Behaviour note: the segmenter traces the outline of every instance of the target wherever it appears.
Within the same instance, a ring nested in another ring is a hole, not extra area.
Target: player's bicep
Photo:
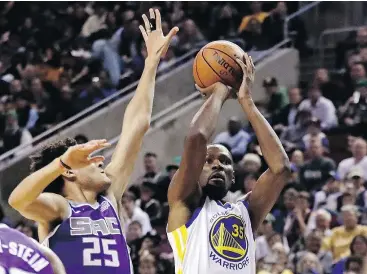
[[[251,221],[253,231],[256,231],[265,218],[272,208],[277,200],[282,190],[287,182],[287,176],[286,171],[275,174],[270,171],[268,168],[260,177],[250,195],[248,196],[249,210]]]
[[[203,168],[207,151],[206,139],[199,135],[195,135],[186,137],[183,156],[178,170],[174,176],[168,190],[168,201],[171,207],[173,203],[181,201],[182,202],[186,201],[191,195],[199,190],[199,178]]]
[[[56,194],[50,193],[42,193],[36,200],[27,206],[21,209],[20,213],[25,217],[40,223],[53,221],[57,219],[64,219],[68,214],[69,207],[67,201],[61,196]]]

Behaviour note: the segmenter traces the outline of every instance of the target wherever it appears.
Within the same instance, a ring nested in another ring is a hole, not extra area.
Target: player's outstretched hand
[[[104,139],[100,140],[93,140],[88,142],[84,144],[76,145],[68,148],[68,150],[59,158],[63,163],[72,169],[79,169],[87,166],[92,163],[96,163],[104,160],[104,156],[98,156],[90,157],[90,154],[97,150],[108,147],[111,145]]]
[[[252,60],[251,56],[250,56],[246,53],[245,53],[242,61],[239,57],[236,61],[241,66],[243,73],[243,78],[242,83],[239,90],[237,94],[239,100],[246,99],[252,99],[252,95],[251,92],[255,77],[255,66]]]
[[[159,63],[160,58],[166,54],[167,50],[172,39],[176,34],[179,30],[179,28],[175,27],[171,29],[167,36],[163,35],[161,23],[161,15],[158,9],[153,10],[152,7],[149,11],[149,15],[150,19],[144,14],[142,16],[144,23],[144,28],[141,24],[139,27],[145,42],[147,50],[148,56],[147,58],[150,58],[155,61]]]

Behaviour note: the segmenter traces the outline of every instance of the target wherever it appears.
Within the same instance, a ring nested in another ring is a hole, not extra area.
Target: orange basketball
[[[241,85],[243,75],[241,67],[236,63],[236,58],[243,59],[244,51],[238,46],[231,42],[221,40],[212,42],[204,46],[197,54],[193,66],[193,74],[195,82],[199,87],[207,87],[217,82],[221,82],[226,85],[237,88]]]

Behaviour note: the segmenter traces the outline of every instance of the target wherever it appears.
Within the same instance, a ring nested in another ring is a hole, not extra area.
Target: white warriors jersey
[[[242,201],[235,203],[223,203],[206,198],[204,205],[194,211],[193,215],[188,223],[168,234],[168,238],[173,250],[175,262],[175,274],[233,274],[237,273],[246,274],[255,274],[255,243],[248,211],[248,205],[246,201]]]

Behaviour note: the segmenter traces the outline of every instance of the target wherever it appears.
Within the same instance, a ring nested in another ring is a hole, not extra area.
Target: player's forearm
[[[136,91],[132,99],[128,105],[126,110],[124,119],[128,119],[135,124],[139,125],[139,127],[133,127],[142,131],[144,134],[149,128],[151,119],[155,86],[156,75],[159,62],[155,60],[150,59],[146,59],[144,69]]]
[[[46,187],[50,184],[58,177],[62,174],[63,170],[59,163],[59,159],[58,158],[46,166],[39,170],[33,173],[24,179],[13,191],[10,196],[8,201],[11,206],[16,209],[19,210],[26,207],[37,199],[38,196],[43,192]]]
[[[252,99],[246,98],[241,98],[240,103],[250,122],[254,130],[258,140],[262,152],[271,172],[275,174],[282,172],[286,169],[289,170],[289,160],[287,155],[279,139],[273,129],[260,112],[255,105]]]
[[[220,111],[225,100],[227,95],[224,91],[223,93],[213,93],[201,107],[194,117],[190,125],[189,133],[188,138],[195,136],[199,136],[204,139],[207,143],[214,132],[218,119]]]

